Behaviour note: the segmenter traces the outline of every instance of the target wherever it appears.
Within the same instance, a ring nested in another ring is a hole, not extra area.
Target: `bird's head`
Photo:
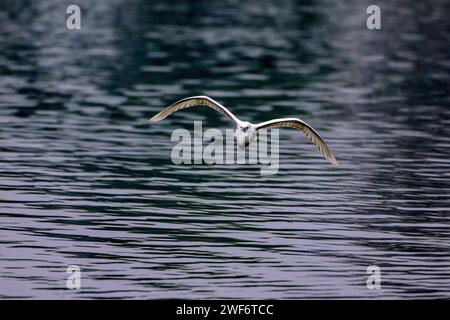
[[[246,121],[247,122],[242,122],[241,126],[240,124],[240,128],[245,134],[249,129],[250,131],[251,125],[251,123],[250,123]]]

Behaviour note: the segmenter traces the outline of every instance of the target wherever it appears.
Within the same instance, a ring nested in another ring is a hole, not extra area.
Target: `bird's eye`
[[[244,127],[243,130],[245,132],[250,128],[248,127]]]

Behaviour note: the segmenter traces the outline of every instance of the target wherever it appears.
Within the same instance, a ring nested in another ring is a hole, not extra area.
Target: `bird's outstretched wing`
[[[236,123],[240,122],[229,110],[219,103],[211,98],[207,96],[194,96],[192,97],[185,98],[174,103],[164,109],[149,120],[151,122],[156,122],[164,119],[171,114],[179,110],[199,105],[207,106],[223,114],[232,120]]]
[[[303,121],[299,119],[295,118],[283,118],[281,119],[275,119],[261,123],[256,125],[256,130],[265,128],[282,127],[289,127],[297,129],[301,131],[306,135],[309,140],[315,144],[318,149],[324,156],[328,160],[335,165],[339,165],[335,157],[325,142],[320,136],[313,128]]]

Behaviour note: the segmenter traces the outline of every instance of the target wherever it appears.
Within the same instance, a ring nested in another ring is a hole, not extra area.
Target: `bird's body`
[[[303,121],[297,118],[284,118],[271,120],[257,124],[253,124],[249,122],[240,120],[225,107],[211,98],[206,96],[195,96],[183,99],[176,102],[164,109],[149,120],[151,122],[156,122],[162,120],[171,114],[182,109],[198,105],[202,105],[207,106],[223,114],[232,120],[236,124],[235,135],[239,147],[243,149],[255,138],[257,130],[262,129],[267,129],[277,127],[289,127],[297,129],[301,131],[307,136],[310,141],[314,143],[325,158],[335,165],[339,164],[329,148],[321,137],[313,128]]]
[[[237,124],[235,131],[235,135],[238,145],[241,149],[243,149],[255,138],[256,132],[257,129],[255,125],[250,123],[251,122],[242,122]]]

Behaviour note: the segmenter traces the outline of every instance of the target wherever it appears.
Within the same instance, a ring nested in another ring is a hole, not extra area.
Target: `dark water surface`
[[[220,1],[78,1],[82,10],[82,30],[68,31],[65,26],[67,1],[1,1],[0,19],[0,298],[341,298],[450,298],[450,26],[448,1],[377,1],[382,9],[382,31],[368,30],[365,25],[367,1]],[[213,111],[194,109],[180,112],[154,126],[147,123],[148,118],[178,98],[204,93],[220,101],[242,118],[256,122],[283,116],[300,117],[315,127],[328,143],[342,165],[336,168],[328,164],[305,138],[293,130],[280,130],[280,170],[277,175],[261,177],[258,168],[241,165],[217,166],[177,166],[171,162],[171,130],[181,127],[193,131],[193,120],[202,120],[210,128],[231,129],[230,121]],[[73,264],[82,267],[82,290],[66,290],[66,267]],[[381,290],[367,290],[367,266],[379,265],[382,277]]]

